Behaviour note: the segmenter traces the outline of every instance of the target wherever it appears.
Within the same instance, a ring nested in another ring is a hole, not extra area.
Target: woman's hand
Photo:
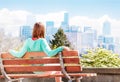
[[[70,48],[65,46],[63,46],[63,51],[70,51]]]

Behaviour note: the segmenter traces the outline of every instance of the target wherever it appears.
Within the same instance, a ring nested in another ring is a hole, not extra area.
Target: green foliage
[[[57,32],[56,32],[54,36],[53,34],[53,38],[54,39],[50,40],[50,45],[52,49],[54,49],[60,46],[65,46],[70,47],[71,45],[66,36],[64,33],[63,29],[61,28],[59,28]]]
[[[81,63],[83,67],[120,67],[120,59],[118,55],[119,54],[114,54],[112,51],[101,48],[96,48],[98,49],[88,50],[88,53],[87,54],[83,54],[83,57],[81,59]]]

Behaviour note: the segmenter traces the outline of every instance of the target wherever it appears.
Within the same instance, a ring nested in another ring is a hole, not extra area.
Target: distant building
[[[88,26],[85,26],[84,29],[83,33],[84,32],[92,30],[92,28]]]
[[[109,44],[108,46],[108,50],[112,50],[114,53],[115,49],[115,44]]]
[[[23,41],[24,40],[31,37],[32,35],[32,28],[29,26],[21,26],[20,29],[20,37]]]
[[[64,21],[68,26],[69,24],[69,13],[65,12],[64,15]]]
[[[81,32],[76,31],[72,31],[70,32],[66,32],[64,33],[68,36],[67,37],[71,44],[74,49],[79,50],[81,49]]]
[[[94,40],[97,40],[97,31],[95,29],[91,29],[93,28],[89,26],[85,26],[84,29],[83,33],[84,31],[84,33],[89,32],[93,33]]]
[[[61,26],[64,31],[68,31],[69,29],[69,13],[65,12],[64,15],[64,19],[61,23]]]
[[[97,47],[97,34],[96,30],[91,28],[92,27],[84,27],[84,30],[81,35],[81,51],[82,53],[86,53],[87,48],[88,49],[95,48]]]
[[[70,26],[69,29],[70,32],[81,32],[81,28],[78,26]]]
[[[94,33],[90,32],[85,32],[81,34],[83,35],[82,36],[81,40],[82,44],[82,48],[93,48],[94,46]]]
[[[103,35],[111,35],[111,26],[109,21],[105,21],[103,24],[103,30],[102,28]]]
[[[54,21],[46,21],[46,38],[48,42],[52,39],[54,34],[57,32],[58,28],[55,28],[54,23]]]
[[[98,39],[98,47],[104,48],[110,50],[114,51],[115,49],[114,38],[111,36],[99,36]]]
[[[115,38],[115,43],[114,41],[115,46],[115,50],[114,48],[115,53],[116,53],[120,54],[120,38]],[[119,56],[120,56],[120,55],[119,54]]]
[[[114,40],[112,36],[104,36],[103,42],[107,44],[113,43],[113,39]]]
[[[104,36],[100,35],[98,37],[97,44],[98,42],[98,47],[104,48],[103,47],[104,39]]]
[[[52,21],[46,21],[46,32],[49,36],[49,34],[53,34],[54,22]]]
[[[109,21],[106,21],[103,23],[102,36],[98,36],[98,47],[104,48],[110,50],[112,50],[114,53],[115,49],[114,39],[111,35],[111,26]]]

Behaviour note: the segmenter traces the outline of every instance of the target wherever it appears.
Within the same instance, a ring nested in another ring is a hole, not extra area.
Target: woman
[[[20,51],[10,50],[9,49],[10,54],[14,56],[15,57],[23,57],[26,52],[35,52],[33,51],[38,52],[45,52],[47,56],[52,57],[50,56],[54,56],[59,52],[64,50],[68,50],[70,49],[64,46],[59,47],[53,50],[52,51],[48,44],[45,38],[45,28],[43,24],[39,22],[40,23],[35,23],[34,26],[32,36],[32,38],[28,38],[25,42],[23,46]]]
[[[17,57],[23,57],[26,52],[35,52],[33,51],[38,52],[45,52],[47,56],[52,57],[50,56],[54,56],[59,52],[65,50],[69,50],[69,48],[64,46],[59,47],[53,50],[52,51],[48,44],[45,38],[45,28],[43,24],[39,22],[40,23],[35,23],[34,26],[32,36],[32,38],[28,38],[25,42],[23,46],[20,51],[10,50],[9,52],[12,56]],[[61,78],[59,77],[57,77],[55,78],[56,82],[61,82]],[[55,73],[61,73],[59,72],[52,72]]]

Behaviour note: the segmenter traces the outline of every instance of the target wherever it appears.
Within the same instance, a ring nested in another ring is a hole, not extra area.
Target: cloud
[[[44,15],[42,14],[37,14],[36,17],[37,21],[40,21],[44,23],[47,21],[54,21],[56,27],[59,27],[61,22],[62,20],[63,22],[64,17],[64,13],[67,11],[59,11],[61,12],[57,12],[45,14]]]
[[[71,17],[70,22],[71,25],[77,25],[83,28],[85,26],[89,26],[97,30],[97,31],[100,35],[102,32],[103,24],[105,21],[109,21],[111,25],[111,31],[113,32],[111,32],[113,36],[119,36],[120,38],[120,35],[117,34],[119,30],[120,33],[120,20],[113,19],[108,16],[109,15],[104,15],[104,16],[97,18],[90,18],[87,16],[77,16]]]
[[[20,27],[20,26],[25,24],[26,23],[26,19],[27,15],[31,14],[30,13],[26,11],[19,10],[15,11],[8,10],[7,8],[4,8],[0,10],[0,21],[1,19],[0,24],[0,28],[4,28],[6,32],[6,33],[10,34],[10,31],[12,33],[13,32],[19,29],[17,28]]]
[[[20,10],[10,10],[6,8],[2,8],[4,9],[0,9],[0,27],[5,29],[7,31],[5,32],[12,33],[14,32],[12,31],[18,31],[16,32],[18,36],[18,33],[19,27],[23,25],[29,24],[36,21],[41,22],[43,22],[45,25],[46,21],[53,21],[55,22],[55,26],[58,27],[60,27],[60,25],[64,18],[64,14],[66,11],[55,12],[44,14],[35,14],[31,12]],[[115,19],[111,18],[107,15],[104,15],[104,16],[97,18],[91,18],[87,16],[74,16],[69,18],[70,24],[71,25],[76,25],[81,27],[82,29],[85,26],[90,26],[98,31],[99,34],[101,34],[103,23],[103,22],[107,20],[110,21],[111,25],[112,33],[114,36],[118,36],[118,33],[117,35],[116,31],[119,32],[120,32],[120,20]],[[35,17],[36,20],[33,19],[35,18],[32,18],[33,17]],[[32,17],[31,18],[29,18],[28,20],[28,16],[29,17]],[[69,11],[68,13],[70,14]]]
[[[9,25],[19,25],[27,23],[26,22],[26,16],[30,14],[29,12],[20,10],[15,11],[11,11],[5,8],[4,8],[0,10],[0,19],[3,21],[0,21],[0,24],[4,25],[8,24]]]

